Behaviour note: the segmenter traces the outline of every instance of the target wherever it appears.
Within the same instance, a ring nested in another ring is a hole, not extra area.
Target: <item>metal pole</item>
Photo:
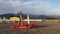
[[[20,11],[20,26],[22,23],[22,11]]]
[[[28,22],[28,26],[30,24],[29,19],[29,15],[27,15]]]

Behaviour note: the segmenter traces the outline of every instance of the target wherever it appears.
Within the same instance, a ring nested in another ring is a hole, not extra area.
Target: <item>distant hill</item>
[[[4,17],[11,18],[9,17],[13,16],[15,15],[13,13],[7,13],[9,14],[4,14],[0,15],[0,17]]]
[[[60,16],[52,16],[40,15],[39,16],[35,15],[30,15],[28,16],[32,19],[53,19],[60,18]],[[13,16],[18,16],[19,18],[20,14],[18,12],[17,14],[11,13],[6,13],[8,14],[4,14],[0,15],[0,17],[5,17],[9,18]],[[23,18],[27,18],[27,14],[22,14]]]

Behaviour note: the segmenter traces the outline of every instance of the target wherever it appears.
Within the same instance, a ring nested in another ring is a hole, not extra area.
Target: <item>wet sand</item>
[[[0,26],[0,34],[60,34],[60,23],[54,23],[46,22],[48,23],[42,22],[30,22],[30,24],[35,23],[39,25],[37,28],[27,29],[14,29],[12,30],[8,27],[13,24],[9,23],[11,24],[1,23]],[[17,25],[17,23],[14,23],[14,25]]]

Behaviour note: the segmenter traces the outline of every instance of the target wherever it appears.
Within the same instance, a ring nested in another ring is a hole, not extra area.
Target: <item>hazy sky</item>
[[[0,0],[0,14],[11,13],[18,13],[21,9],[23,12],[23,13],[36,15],[42,15],[40,14],[49,15],[60,15],[60,0]]]

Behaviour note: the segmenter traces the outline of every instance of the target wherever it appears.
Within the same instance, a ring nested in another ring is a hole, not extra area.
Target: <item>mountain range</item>
[[[50,15],[52,16],[40,15],[30,15],[28,16],[32,19],[55,19],[60,18],[60,16],[52,15],[54,16]],[[0,15],[0,17],[5,17],[9,18],[15,16],[19,17],[20,15],[18,12],[17,14],[11,13],[6,13],[8,14],[4,14]],[[23,19],[24,18],[27,18],[27,14],[22,14]]]

